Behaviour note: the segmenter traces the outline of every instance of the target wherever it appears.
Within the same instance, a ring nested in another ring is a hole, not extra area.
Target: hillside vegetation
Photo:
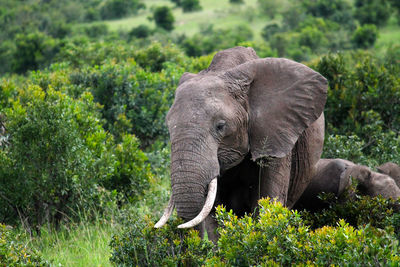
[[[190,12],[183,9],[193,1],[129,0],[40,0],[14,1],[0,0],[0,159],[0,265],[50,266],[162,265],[213,266],[286,265],[290,263],[301,265],[399,265],[400,218],[397,203],[391,200],[358,196],[356,201],[345,204],[329,198],[330,209],[315,213],[291,211],[270,200],[260,201],[260,215],[240,218],[220,206],[218,212],[220,240],[215,246],[206,239],[202,241],[195,231],[176,230],[179,219],[174,217],[164,229],[154,230],[154,225],[169,197],[169,136],[164,122],[180,77],[185,72],[196,73],[206,68],[217,51],[239,45],[253,47],[260,57],[286,57],[300,61],[324,75],[329,81],[328,99],[325,107],[326,127],[324,158],[344,158],[373,168],[387,161],[400,163],[400,17],[398,1],[370,0],[366,1],[290,0],[199,1]]]

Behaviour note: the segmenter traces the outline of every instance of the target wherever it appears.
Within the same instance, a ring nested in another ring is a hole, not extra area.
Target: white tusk
[[[164,213],[162,217],[160,219],[155,225],[154,227],[157,228],[159,228],[165,225],[165,224],[168,220],[172,213],[174,209],[174,204],[172,196],[172,194],[168,203],[168,205],[164,211]]]
[[[217,178],[214,178],[209,184],[207,197],[204,205],[202,209],[198,215],[193,219],[190,221],[185,223],[178,226],[178,228],[182,229],[185,228],[190,228],[195,226],[199,224],[208,216],[210,212],[213,207],[216,197],[217,189]]]

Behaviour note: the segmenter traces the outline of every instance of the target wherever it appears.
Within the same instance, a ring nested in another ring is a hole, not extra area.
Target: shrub
[[[95,187],[107,174],[107,158],[105,154],[109,137],[101,127],[91,95],[85,94],[75,100],[50,87],[45,91],[33,84],[23,90],[19,90],[16,99],[11,101],[11,107],[5,110],[8,139],[9,145],[0,148],[0,200],[1,204],[0,215],[3,221],[14,224],[20,222],[31,233],[34,229],[40,235],[40,226],[47,222],[58,227],[62,220],[74,218],[74,209],[86,207],[98,207],[96,202],[99,192]]]
[[[301,1],[304,8],[307,13],[315,17],[320,17],[331,20],[338,23],[342,26],[344,26],[348,29],[352,29],[355,26],[353,14],[351,13],[352,7],[348,1],[342,0],[318,0],[314,1],[307,0]]]
[[[262,36],[265,41],[269,41],[269,38],[275,34],[276,33],[280,31],[280,28],[278,24],[274,23],[270,23],[265,26],[262,31]]]
[[[182,221],[176,219],[159,229],[154,229],[154,224],[148,216],[144,220],[139,217],[127,227],[121,235],[115,235],[112,239],[110,245],[113,251],[110,261],[120,266],[201,266],[205,260],[212,252],[212,242],[203,240],[199,237],[197,232],[193,230],[190,231],[177,229],[177,227]]]
[[[258,0],[257,3],[260,9],[261,13],[265,14],[269,17],[273,19],[278,12],[280,6],[278,2],[273,0]]]
[[[184,60],[185,60],[183,53],[173,45],[161,45],[161,43],[155,42],[144,48],[136,50],[133,55],[137,63],[143,68],[150,71],[155,72],[159,72],[166,67],[163,65],[168,62],[183,65],[185,64]]]
[[[56,40],[42,33],[38,32],[35,32],[27,34],[18,34],[15,41],[16,47],[13,56],[12,67],[13,71],[19,73],[23,73],[29,70],[35,70],[40,68],[50,63],[57,52],[59,48]]]
[[[156,8],[153,13],[153,18],[156,24],[156,26],[166,30],[167,31],[171,31],[174,29],[174,25],[175,19],[170,8],[166,6],[162,6]]]
[[[367,125],[366,121],[382,120],[382,131],[392,130],[396,133],[399,129],[400,123],[400,91],[398,90],[400,81],[398,77],[399,65],[381,62],[366,52],[360,53],[351,53],[325,56],[317,63],[316,70],[318,71],[328,79],[329,83],[328,97],[325,110],[326,120],[334,127],[328,127],[329,133],[347,134],[356,134],[362,139],[369,133],[361,130]],[[372,109],[375,113],[368,113]],[[372,120],[368,116],[375,116]]]
[[[357,229],[340,220],[336,227],[325,226],[313,231],[306,226],[298,213],[285,208],[278,202],[272,202],[268,200],[261,200],[259,215],[255,219],[247,215],[240,219],[230,212],[226,212],[224,208],[217,208],[217,216],[220,226],[219,230],[220,236],[216,253],[216,257],[207,260],[206,265],[259,265],[263,264],[270,265],[310,264],[321,265],[367,265],[374,261],[385,265],[398,264],[400,260],[398,254],[398,245],[389,229],[385,231],[368,226]]]
[[[121,140],[121,130],[135,134],[140,140],[143,147],[146,147],[158,139],[164,142],[168,139],[168,133],[165,124],[165,116],[173,99],[175,87],[183,70],[178,68],[174,65],[159,73],[154,73],[148,72],[132,64],[108,64],[98,68],[88,69],[79,73],[73,73],[72,80],[73,84],[91,89],[96,101],[103,105],[101,112],[105,122],[104,127],[114,135],[118,141]]]
[[[233,28],[223,29],[214,29],[213,25],[209,25],[209,26],[199,33],[189,38],[184,39],[181,44],[183,48],[187,55],[192,56],[198,56],[202,55],[209,54],[217,50],[220,50],[232,47],[251,40],[253,37],[253,32],[249,27],[244,25]]]
[[[387,227],[394,227],[396,235],[399,235],[398,228],[400,225],[394,221],[399,211],[399,206],[394,200],[381,197],[360,196],[358,192],[352,196],[346,195],[339,197],[339,199],[322,194],[321,198],[327,203],[329,207],[319,212],[314,212],[302,211],[301,214],[302,218],[314,229],[326,226],[335,226],[340,218],[355,227],[361,227],[368,225],[378,228],[384,229]],[[352,187],[349,191],[355,191]],[[357,183],[352,186],[356,187]]]
[[[0,224],[0,266],[26,266],[33,267],[50,266],[50,263],[45,260],[39,255],[37,251],[29,248],[23,242],[19,236],[14,234],[13,231],[3,224]]]
[[[365,157],[362,150],[365,144],[357,135],[343,136],[345,135],[327,135],[325,139],[323,153],[322,158],[340,158],[349,160],[357,163],[361,163],[365,161]]]
[[[325,226],[312,231],[306,224],[298,212],[287,210],[281,203],[264,199],[259,202],[259,214],[252,216],[246,215],[240,218],[221,207],[217,207],[216,217],[219,225],[218,230],[220,237],[215,247],[210,241],[200,239],[195,231],[191,231],[176,229],[181,220],[170,220],[167,225],[160,229],[154,229],[154,223],[147,217],[143,220],[137,219],[129,225],[121,235],[114,236],[110,245],[113,250],[111,259],[113,263],[124,266],[128,265],[175,266],[218,266],[303,265],[367,265],[372,262],[387,265],[395,265],[400,263],[400,258],[398,254],[398,243],[393,234],[393,227],[387,227],[380,229],[367,225],[356,228],[349,225],[343,220],[337,220],[335,226]],[[388,213],[383,213],[378,209],[383,206],[378,204],[372,214],[379,213],[379,218],[383,218]],[[389,222],[397,222],[399,217],[393,217]],[[371,205],[363,207],[366,212]]]
[[[357,28],[352,37],[352,41],[355,47],[365,49],[369,48],[373,46],[378,36],[378,31],[375,25],[371,24],[366,24],[362,26]]]
[[[117,190],[117,192],[121,192],[129,202],[134,202],[139,200],[139,199],[149,187],[149,180],[151,176],[150,165],[147,163],[148,159],[146,155],[139,149],[139,141],[134,135],[123,135],[121,143],[116,145],[113,151],[116,159],[113,166],[114,172],[108,180],[101,182],[108,190]]]
[[[229,2],[233,4],[242,4],[245,2],[242,0],[230,0]]]
[[[138,26],[133,28],[132,29],[129,33],[130,38],[131,37],[140,38],[146,38],[151,35],[151,29],[146,25],[142,24]]]
[[[145,5],[139,0],[106,0],[100,10],[100,12],[102,19],[111,19],[120,18],[125,16],[129,14],[136,14],[139,9],[145,8]]]
[[[98,38],[102,36],[104,36],[108,34],[108,25],[104,23],[98,23],[90,26],[85,27],[84,30],[85,34],[91,38]]]
[[[354,16],[359,20],[360,24],[373,24],[377,26],[385,26],[390,16],[391,12],[389,1],[383,0],[355,0],[355,6],[356,8],[354,12]]]
[[[183,12],[192,12],[201,10],[202,8],[200,4],[199,0],[181,0],[179,6],[181,6],[183,10]]]

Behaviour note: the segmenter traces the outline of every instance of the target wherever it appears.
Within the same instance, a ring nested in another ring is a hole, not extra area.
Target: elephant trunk
[[[177,211],[177,215],[187,220],[195,218],[203,209],[208,192],[210,182],[219,175],[219,166],[217,158],[217,149],[210,149],[210,144],[207,145],[205,138],[200,138],[196,139],[192,137],[186,138],[182,138],[172,139],[171,154],[171,184],[173,201]]]

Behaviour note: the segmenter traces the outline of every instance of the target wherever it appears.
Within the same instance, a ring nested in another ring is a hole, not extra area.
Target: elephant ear
[[[238,91],[248,96],[250,149],[253,161],[263,157],[271,157],[282,158],[290,153],[299,137],[310,124],[317,120],[323,111],[327,96],[327,81],[323,76],[304,65],[287,59],[279,58],[267,58],[250,61],[228,71],[223,76],[237,99]]]

